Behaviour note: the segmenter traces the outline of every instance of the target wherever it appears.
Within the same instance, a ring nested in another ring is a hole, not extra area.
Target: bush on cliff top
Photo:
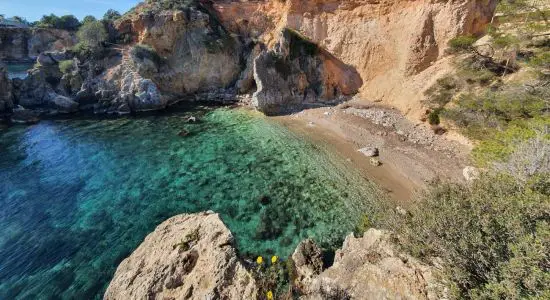
[[[409,217],[395,225],[394,230],[400,233],[402,245],[414,255],[420,257],[439,257],[443,260],[445,268],[444,274],[451,282],[453,295],[459,298],[490,299],[514,299],[532,297],[548,299],[550,295],[550,196],[547,189],[539,189],[541,179],[531,184],[521,184],[508,174],[490,175],[485,174],[470,186],[442,183],[436,184],[422,195],[421,200],[413,209]]]

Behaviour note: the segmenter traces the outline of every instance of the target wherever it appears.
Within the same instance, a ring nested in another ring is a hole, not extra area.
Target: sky
[[[141,1],[137,0],[55,0],[51,1],[41,0],[0,0],[0,13],[7,17],[20,16],[31,22],[39,20],[43,15],[53,13],[57,15],[63,15],[70,14],[74,15],[81,20],[85,15],[92,15],[96,17],[102,17],[107,10],[111,8],[123,13],[127,11]]]

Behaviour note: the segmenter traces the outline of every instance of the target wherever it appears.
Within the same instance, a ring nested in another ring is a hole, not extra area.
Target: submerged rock
[[[208,213],[178,215],[168,220],[157,227],[155,231],[147,236],[142,244],[126,259],[119,266],[104,296],[105,300],[118,299],[124,300],[133,299],[256,299],[257,289],[254,279],[237,257],[232,234],[223,223],[218,214]]]

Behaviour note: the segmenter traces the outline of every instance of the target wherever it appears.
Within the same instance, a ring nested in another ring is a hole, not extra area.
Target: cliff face
[[[275,38],[274,29],[286,27],[294,29],[318,44],[345,64],[355,67],[364,83],[360,89],[361,97],[372,100],[382,100],[405,111],[418,110],[420,105],[421,92],[433,83],[444,66],[444,62],[438,62],[443,56],[448,40],[458,35],[480,33],[490,21],[497,3],[497,0],[471,0],[431,1],[427,0],[405,1],[383,0],[379,1],[365,0],[346,1],[326,0],[289,0],[285,2],[273,1],[238,2],[216,1],[214,5],[220,18],[227,27],[247,38],[259,39],[271,45]]]
[[[4,28],[0,28],[0,60],[29,60],[36,59],[40,53],[47,51],[60,51],[76,44],[76,38],[74,34],[64,30],[52,29],[48,29]]]
[[[144,7],[134,14],[118,22],[117,27],[120,33],[131,36],[136,43],[149,45],[165,60],[156,69],[140,70],[140,74],[154,81],[161,91],[178,95],[183,95],[215,89],[228,87],[235,83],[241,71],[241,55],[242,47],[238,39],[236,39],[228,32],[210,15],[206,9],[199,5],[187,7],[180,10],[166,10],[153,14],[149,13]]]

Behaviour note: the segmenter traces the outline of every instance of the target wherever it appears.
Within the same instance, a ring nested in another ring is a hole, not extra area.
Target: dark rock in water
[[[260,203],[263,205],[268,205],[271,201],[270,197],[266,195],[264,195],[260,197]]]
[[[34,124],[39,122],[40,121],[39,117],[39,113],[36,112],[31,110],[26,109],[22,107],[17,107],[19,108],[14,109],[12,114],[11,117],[11,121],[12,123],[21,124]]]
[[[190,132],[185,129],[184,129],[180,131],[178,135],[178,136],[182,137],[186,137],[190,135]]]

